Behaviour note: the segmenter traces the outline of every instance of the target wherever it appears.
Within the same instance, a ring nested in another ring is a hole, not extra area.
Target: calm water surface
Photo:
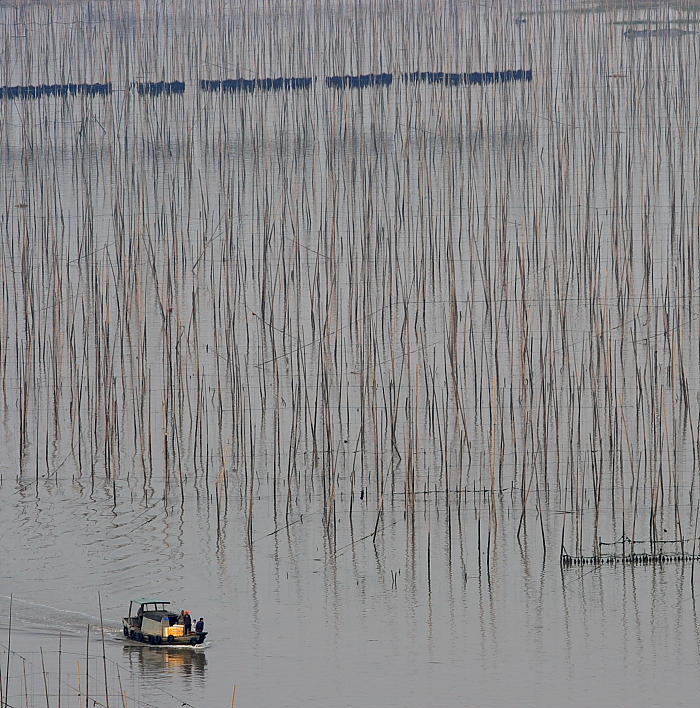
[[[44,692],[37,651],[43,647],[54,693],[58,635],[63,637],[64,696],[76,685],[76,661],[84,665],[86,623],[93,624],[90,672],[95,685],[102,685],[96,595],[101,591],[107,628],[106,649],[110,669],[118,664],[128,696],[155,705],[178,705],[170,695],[195,706],[225,705],[234,684],[241,705],[466,705],[483,706],[630,705],[657,705],[674,695],[673,705],[691,705],[698,686],[696,667],[700,645],[696,608],[687,567],[631,568],[588,567],[561,573],[556,557],[544,556],[541,543],[516,544],[514,518],[503,523],[494,541],[488,570],[484,549],[479,567],[473,503],[447,508],[442,500],[421,507],[409,530],[402,511],[388,512],[375,546],[371,540],[375,515],[364,510],[338,522],[336,546],[330,547],[316,513],[275,534],[272,515],[250,552],[233,520],[229,537],[217,539],[206,504],[189,501],[184,508],[156,509],[157,518],[139,529],[134,519],[145,510],[123,509],[129,520],[116,518],[109,498],[81,496],[68,482],[41,488],[39,497],[19,499],[3,484],[3,508],[13,504],[12,521],[3,513],[3,554],[14,561],[5,566],[3,585],[14,591],[12,647],[31,663],[30,691]],[[160,592],[196,614],[204,613],[211,636],[204,650],[127,647],[120,638],[118,620],[131,596]],[[11,684],[22,693],[16,660]],[[428,575],[426,536],[430,524],[430,571]],[[561,519],[551,514],[546,521],[552,531]],[[455,524],[461,513],[462,539]],[[7,616],[8,600],[3,598],[3,616]],[[406,542],[414,533],[420,543]]]

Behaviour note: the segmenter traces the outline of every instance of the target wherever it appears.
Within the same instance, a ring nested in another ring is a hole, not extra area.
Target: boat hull
[[[167,647],[176,646],[197,646],[203,643],[207,635],[207,632],[193,633],[180,637],[169,636],[167,639],[157,635],[144,634],[136,629],[127,628],[126,625],[123,629],[124,636],[131,641],[146,645]]]

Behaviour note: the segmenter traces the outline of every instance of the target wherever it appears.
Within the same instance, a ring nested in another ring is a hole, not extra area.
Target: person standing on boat
[[[204,623],[203,618],[200,617],[195,626],[195,631],[197,634],[201,634],[204,630]]]
[[[191,623],[192,625],[191,617],[188,611],[184,611],[184,634],[189,634],[191,631]]]

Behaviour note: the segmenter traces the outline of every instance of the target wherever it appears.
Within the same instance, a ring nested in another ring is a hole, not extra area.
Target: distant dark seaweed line
[[[446,72],[419,72],[405,73],[395,76],[406,82],[440,84],[448,86],[483,85],[516,81],[532,81],[532,70],[519,69],[495,72],[450,73]],[[81,95],[95,96],[112,94],[112,83],[69,83],[63,84],[21,85],[0,87],[0,98],[15,99],[30,99],[55,96],[62,97]],[[204,91],[240,92],[297,90],[310,88],[316,79],[312,77],[278,77],[274,78],[248,79],[241,78],[216,80],[206,79],[200,80],[199,88]],[[388,73],[327,76],[324,83],[327,87],[336,89],[363,88],[392,85],[395,75]],[[142,96],[156,96],[185,93],[186,85],[185,81],[136,82],[129,86]]]
[[[112,93],[112,83],[95,83],[91,84],[81,83],[69,83],[67,84],[53,84],[10,86],[0,87],[0,98],[7,98],[11,99],[18,98],[38,98],[44,96],[74,96],[79,94],[88,95],[106,95]]]
[[[255,90],[274,90],[272,91],[303,89],[310,88],[314,80],[314,77],[287,77],[289,78],[277,77],[279,78],[246,79],[200,80],[200,89],[207,91],[228,91],[233,92],[244,91],[251,92]]]
[[[532,70],[519,69],[493,72],[450,73],[446,72],[420,72],[404,73],[396,77],[413,83],[422,82],[452,86],[467,85],[484,85],[516,81],[532,81]],[[281,78],[204,80],[200,81],[200,89],[210,91],[251,92],[257,90],[281,90],[310,88],[316,77],[299,77]],[[394,73],[378,73],[374,74],[325,76],[325,85],[330,88],[342,89],[347,88],[365,88],[377,86],[390,86],[394,81]]]
[[[140,82],[135,84],[138,95],[153,95],[155,96],[165,94],[181,94],[185,92],[186,85],[184,81],[177,81],[169,82],[162,81],[158,82]]]

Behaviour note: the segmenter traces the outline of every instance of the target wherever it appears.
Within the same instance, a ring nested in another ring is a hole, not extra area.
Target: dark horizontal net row
[[[0,98],[38,98],[44,96],[62,96],[89,95],[106,95],[112,93],[112,83],[80,84],[70,83],[68,84],[39,85],[11,86],[0,87]]]
[[[641,565],[665,563],[680,562],[694,562],[700,560],[700,555],[680,552],[681,553],[636,553],[621,555],[570,556],[566,554],[561,556],[561,564],[564,566],[614,564],[628,564]]]
[[[314,79],[309,77],[295,77],[287,78],[277,77],[279,78],[247,79],[200,80],[200,89],[208,91],[224,91],[235,92],[244,91],[251,92],[255,90],[270,90],[274,91],[283,90],[305,89],[310,87]]]
[[[415,72],[403,75],[404,80],[419,82],[436,83],[450,85],[454,86],[459,85],[479,85],[517,81],[530,81],[532,78],[532,70],[506,70],[508,71],[492,72],[452,73],[440,72]]]
[[[185,92],[185,87],[186,85],[184,81],[179,81],[167,82],[162,81],[156,82],[137,83],[136,86],[137,93],[140,95],[146,95],[157,96],[165,94],[181,94]]]
[[[405,73],[400,76],[406,81],[442,84],[451,86],[475,84],[480,85],[513,81],[530,81],[532,77],[532,70],[510,70],[498,72],[447,73],[443,72],[421,72]],[[251,92],[256,90],[271,91],[306,89],[310,87],[314,81],[313,77],[278,78],[205,80],[200,80],[200,88],[206,91]],[[112,93],[112,83],[78,84],[68,84],[13,86],[0,87],[0,98],[37,98],[45,96],[104,95]],[[325,77],[325,84],[332,88],[363,88],[375,86],[387,86],[393,83],[394,75],[390,73],[334,76]],[[139,95],[155,96],[185,93],[186,84],[182,81],[161,82],[140,82],[133,85]]]
[[[350,75],[340,76],[330,76],[325,79],[326,85],[333,88],[363,88],[373,86],[386,86],[392,84],[393,80],[393,75],[389,73],[382,73],[378,74],[367,74],[354,76]]]
[[[461,85],[481,85],[514,81],[530,81],[532,77],[532,70],[508,70],[499,72],[475,72],[467,73],[421,72],[405,73],[400,76],[404,81],[438,83],[452,86]],[[309,88],[314,81],[314,77],[288,78],[202,80],[199,85],[203,90],[237,92],[242,91],[300,89]],[[364,88],[376,86],[390,86],[394,80],[394,75],[390,73],[378,73],[376,74],[325,76],[325,86],[338,89],[349,88]]]

